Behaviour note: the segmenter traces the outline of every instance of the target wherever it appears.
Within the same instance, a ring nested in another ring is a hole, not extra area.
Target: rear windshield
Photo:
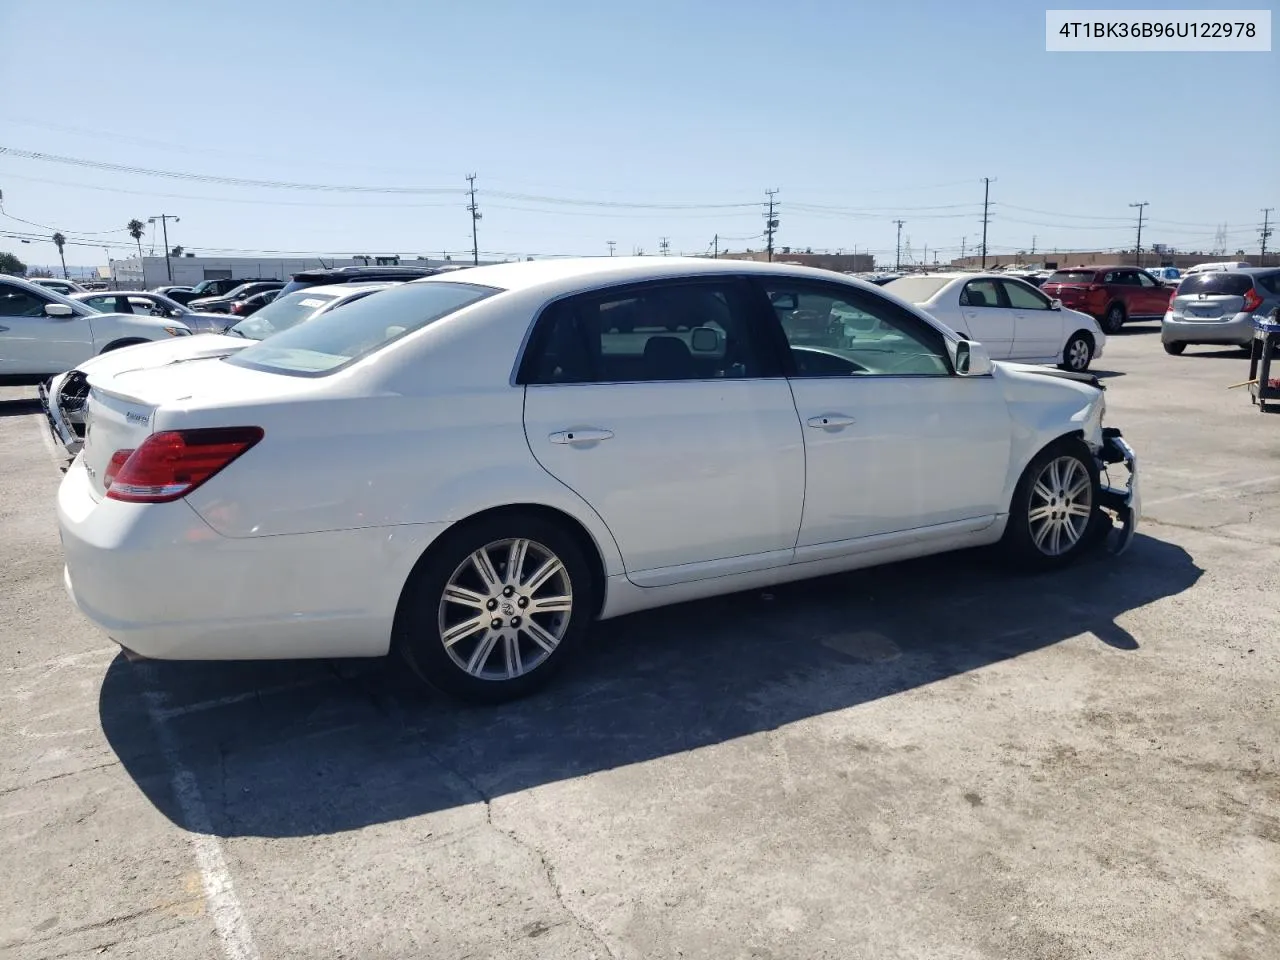
[[[883,285],[884,289],[910,303],[917,304],[926,302],[945,286],[951,282],[949,278],[931,277],[909,277],[891,280]]]
[[[405,284],[359,300],[352,304],[326,313],[311,322],[303,323],[252,346],[227,359],[228,363],[272,372],[305,376],[318,376],[333,372],[423,327],[500,291],[494,288],[469,284],[438,282]],[[304,292],[290,296],[307,297]]]
[[[312,316],[321,308],[338,298],[334,295],[308,294],[304,291],[294,295],[280,296],[250,316],[238,322],[227,331],[230,335],[240,336],[254,340],[262,340],[274,334],[293,327]]]
[[[1084,283],[1092,283],[1096,275],[1096,271],[1091,271],[1066,270],[1064,271],[1056,271],[1044,282],[1049,283],[1069,283],[1073,284]]]
[[[1188,277],[1182,281],[1177,290],[1177,296],[1204,294],[1219,295],[1243,296],[1253,287],[1253,279],[1250,275],[1225,272],[1207,272]]]

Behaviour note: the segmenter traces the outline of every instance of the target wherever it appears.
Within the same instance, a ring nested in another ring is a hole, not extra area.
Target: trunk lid
[[[316,390],[316,381],[260,371],[224,363],[220,355],[157,366],[126,365],[126,369],[102,369],[89,372],[89,392],[85,407],[86,431],[80,456],[91,478],[91,492],[96,500],[106,495],[105,473],[115,451],[135,448],[155,431],[158,416],[165,422],[161,429],[178,429],[173,423],[175,412],[191,413],[192,426],[228,426],[245,424],[221,422],[220,415],[208,416],[216,407],[258,403]],[[191,338],[210,341],[214,337]],[[240,338],[219,338],[236,342]]]

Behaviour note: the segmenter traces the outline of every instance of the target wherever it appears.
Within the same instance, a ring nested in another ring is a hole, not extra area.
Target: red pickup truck
[[[1162,284],[1145,271],[1134,267],[1114,266],[1068,268],[1055,271],[1040,288],[1047,296],[1060,300],[1065,307],[1087,313],[1094,317],[1107,334],[1115,334],[1128,320],[1161,319],[1166,312],[1175,289]]]

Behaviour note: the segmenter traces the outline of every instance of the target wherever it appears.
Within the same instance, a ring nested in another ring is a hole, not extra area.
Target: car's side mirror
[[[961,340],[954,344],[953,362],[957,375],[964,377],[988,376],[992,370],[992,363],[988,354],[983,346],[979,342],[968,340]]]
[[[1050,310],[1060,311],[1062,308],[1062,300],[1055,298],[1050,300]]]
[[[56,318],[68,318],[75,315],[73,308],[66,304],[58,303],[47,303],[44,308],[44,313],[47,317]]]

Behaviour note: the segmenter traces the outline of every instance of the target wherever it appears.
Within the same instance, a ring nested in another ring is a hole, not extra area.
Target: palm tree
[[[141,238],[145,229],[143,222],[137,219],[133,219],[128,222],[127,229],[130,235],[137,244],[140,262],[142,259]]]
[[[69,279],[69,274],[65,265],[64,246],[67,239],[59,232],[55,232],[51,239],[57,248],[61,259],[64,279]]]

